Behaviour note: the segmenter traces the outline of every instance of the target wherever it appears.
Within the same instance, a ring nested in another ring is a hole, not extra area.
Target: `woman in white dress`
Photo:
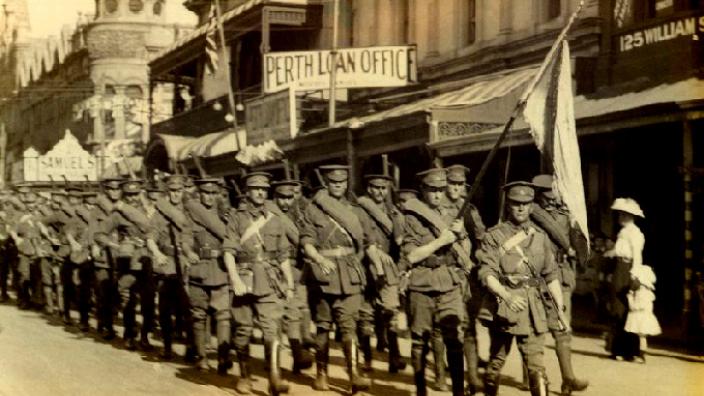
[[[641,285],[638,279],[631,275],[631,269],[640,269],[643,265],[642,254],[645,242],[644,235],[635,223],[635,217],[644,218],[644,214],[637,202],[630,198],[617,198],[610,208],[618,213],[618,221],[622,228],[619,232],[614,247],[605,253],[605,257],[614,258],[616,261],[610,287],[610,300],[611,332],[612,339],[610,351],[612,358],[619,360],[624,359],[630,361],[641,356],[639,335],[627,332],[625,326],[629,309],[629,294],[633,291],[638,290]]]

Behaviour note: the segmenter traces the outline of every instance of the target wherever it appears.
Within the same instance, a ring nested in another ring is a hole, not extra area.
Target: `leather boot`
[[[227,375],[227,371],[232,367],[232,361],[230,357],[230,338],[231,334],[230,329],[230,324],[229,320],[218,320],[216,326],[216,334],[218,342],[218,360],[217,373],[222,376]]]
[[[310,328],[312,320],[311,319],[311,314],[309,309],[301,309],[301,321],[300,325],[301,329],[301,340],[302,344],[305,349],[309,349],[316,348],[317,346],[315,338],[312,336]]]
[[[236,392],[240,394],[246,395],[252,393],[252,386],[250,378],[251,374],[249,368],[249,353],[239,352],[237,353],[238,358],[240,370],[240,377],[237,382],[235,388]]]
[[[416,388],[416,396],[427,396],[427,385],[425,375],[426,364],[427,346],[421,344],[416,340],[414,340],[411,352],[411,358],[414,374],[414,381]]]
[[[531,396],[549,396],[549,385],[546,377],[544,373],[540,372],[533,372],[529,374],[529,379]]]
[[[272,396],[277,396],[282,393],[288,393],[289,389],[289,385],[284,381],[282,380],[280,370],[279,344],[278,339],[265,345],[265,353],[266,351],[269,359],[264,359],[269,362],[269,394]]]
[[[168,360],[166,361],[173,359],[172,341],[171,341],[170,337],[165,337],[163,341],[164,345],[163,351],[162,352],[160,356],[162,360]]]
[[[387,335],[388,339],[389,361],[389,373],[398,373],[399,371],[403,371],[406,367],[406,363],[401,356],[399,346],[398,340],[398,336],[394,331],[389,331]]]
[[[194,338],[195,348],[197,356],[196,361],[196,367],[197,369],[206,371],[209,370],[209,365],[207,360],[206,341],[206,327],[204,322],[198,322],[194,324]]]
[[[388,336],[389,331],[388,322],[384,316],[384,314],[377,311],[374,316],[375,316],[375,321],[374,325],[375,329],[375,334],[377,339],[376,348],[376,352],[383,352],[390,347],[389,343],[390,343]]]
[[[467,388],[465,394],[468,395],[473,395],[481,390],[481,381],[478,372],[478,363],[479,359],[478,354],[476,337],[471,335],[466,335],[464,341],[463,349],[464,347],[465,360],[467,367]]]
[[[328,376],[328,371],[329,347],[329,336],[328,332],[320,332],[316,337],[317,348],[316,351],[316,378],[313,384],[313,389],[320,391],[329,391]]]
[[[300,374],[302,369],[307,369],[311,367],[313,362],[312,358],[310,354],[307,350],[304,350],[301,341],[297,339],[289,339],[289,343],[291,348],[293,360],[293,366],[292,370],[293,374]]]
[[[364,362],[362,366],[362,375],[366,376],[373,371],[372,362],[373,357],[370,336],[359,336],[360,347],[362,351]]]
[[[451,380],[453,396],[460,396],[464,395],[464,379],[465,375],[464,370],[464,357],[462,344],[457,338],[452,340],[448,340],[447,352],[447,359]]]
[[[485,378],[483,386],[484,386],[484,395],[487,396],[497,396],[498,394],[499,384],[498,379],[491,379]]]
[[[357,346],[354,340],[346,340],[344,343],[344,351],[351,388],[351,394],[355,394],[360,391],[368,390],[371,385],[371,379],[360,376],[357,370]]]
[[[48,286],[44,286],[46,287],[43,287],[45,299],[46,303],[45,310],[48,315],[53,315],[56,309],[54,302],[54,299],[52,287]]]
[[[443,392],[448,391],[448,387],[446,383],[445,346],[443,338],[434,332],[431,339],[435,368],[435,380],[434,389]]]
[[[571,395],[572,391],[580,391],[584,390],[588,387],[589,383],[584,380],[577,379],[574,374],[571,359],[571,334],[568,332],[559,332],[554,335],[555,341],[555,347],[562,377],[561,395],[567,396]]]
[[[518,385],[518,389],[523,391],[527,391],[530,389],[529,380],[529,376],[527,367],[523,361],[522,363],[522,380],[520,384]]]

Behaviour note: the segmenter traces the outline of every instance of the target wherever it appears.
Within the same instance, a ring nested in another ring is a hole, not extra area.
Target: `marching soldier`
[[[228,270],[223,259],[222,245],[226,235],[226,226],[217,209],[217,198],[220,193],[219,180],[214,178],[204,178],[196,180],[200,198],[185,202],[186,212],[193,223],[194,249],[199,258],[189,269],[189,280],[188,291],[193,322],[194,340],[198,357],[197,367],[202,370],[209,370],[206,352],[207,322],[212,314],[216,321],[216,331],[218,343],[218,374],[226,375],[230,362],[229,358],[230,342],[231,299]]]
[[[37,197],[28,184],[17,185],[17,190],[23,207],[23,211],[17,220],[15,230],[11,231],[11,235],[16,242],[18,251],[18,308],[23,309],[31,308],[33,299],[36,302],[41,291],[34,289],[32,283],[39,258],[46,258],[50,256],[51,246],[43,239],[41,228],[44,227],[40,220],[40,216],[35,211]]]
[[[310,337],[310,310],[308,304],[308,295],[303,273],[305,264],[299,249],[300,236],[299,225],[301,221],[302,214],[295,202],[295,189],[300,186],[300,182],[292,180],[283,180],[272,183],[274,190],[274,204],[271,209],[280,219],[289,243],[289,259],[294,286],[294,296],[286,305],[284,315],[287,326],[286,331],[293,357],[293,374],[299,374],[300,370],[310,368],[312,364],[312,358],[308,351],[304,349],[304,340]]]
[[[478,279],[478,267],[474,266],[470,272],[468,278],[469,293],[465,297],[467,304],[467,322],[465,326],[464,343],[464,350],[468,373],[467,377],[468,383],[467,394],[473,395],[481,388],[481,382],[478,371],[479,361],[476,327],[476,320],[482,299],[481,285]],[[464,206],[467,189],[467,174],[471,171],[467,167],[458,164],[447,167],[447,174],[448,184],[446,193],[448,206],[458,211]],[[464,224],[473,246],[477,246],[483,237],[486,230],[479,212],[475,205],[471,204],[464,217]]]
[[[269,391],[272,396],[288,392],[289,386],[281,379],[279,363],[281,323],[284,313],[284,306],[293,299],[294,281],[290,270],[289,251],[290,247],[281,218],[265,206],[271,175],[261,172],[254,172],[245,176],[246,192],[246,201],[236,210],[227,226],[227,236],[223,245],[225,262],[227,266],[234,295],[232,313],[235,326],[233,346],[237,354],[240,366],[241,378],[237,385],[238,392],[244,394],[251,393],[249,362],[249,345],[255,323],[262,329],[265,349],[265,360],[269,365]]]
[[[168,190],[168,199],[158,199],[154,207],[155,213],[151,219],[151,230],[146,242],[152,254],[154,272],[158,279],[159,320],[164,346],[161,357],[166,360],[173,359],[174,323],[171,316],[183,313],[185,323],[187,351],[186,360],[192,360],[195,355],[190,306],[186,290],[188,279],[188,267],[200,259],[193,249],[192,223],[185,213],[183,201],[185,176],[173,175],[166,178],[166,186]]]
[[[404,203],[405,220],[402,251],[410,265],[409,292],[408,298],[412,341],[412,360],[417,394],[423,396],[428,394],[425,377],[426,358],[429,343],[434,327],[441,328],[450,370],[453,395],[462,395],[464,391],[464,365],[462,341],[463,331],[462,326],[465,322],[465,308],[462,288],[464,280],[458,269],[470,268],[471,264],[468,252],[461,247],[466,240],[463,221],[455,219],[456,210],[451,210],[443,204],[447,185],[447,174],[444,168],[433,168],[416,175],[421,179],[423,202],[412,199]]]
[[[91,306],[91,293],[95,276],[90,246],[91,242],[89,230],[93,214],[89,205],[84,202],[91,196],[95,197],[95,193],[75,191],[69,196],[69,202],[75,209],[74,215],[71,222],[67,226],[65,231],[70,251],[69,261],[77,267],[78,285],[74,285],[78,304],[80,320],[80,330],[84,332],[89,331],[89,317]]]
[[[55,252],[54,256],[45,258],[40,260],[41,273],[45,304],[45,312],[50,315],[57,313],[63,313],[65,309],[63,285],[61,278],[62,260]],[[44,217],[42,221],[52,228],[56,223],[68,222],[67,216],[62,209],[66,204],[66,193],[62,190],[56,190],[51,192],[51,206],[52,213]]]
[[[364,231],[358,218],[359,208],[355,207],[345,198],[348,187],[348,167],[340,165],[328,165],[319,167],[327,188],[319,190],[304,211],[304,225],[301,231],[301,242],[306,256],[311,262],[311,270],[317,295],[314,308],[317,331],[316,339],[317,343],[316,362],[317,375],[313,387],[320,391],[328,390],[329,333],[333,323],[340,329],[352,393],[368,389],[372,380],[360,376],[357,371],[357,346],[355,333],[357,328],[357,320],[363,299],[363,292],[366,280],[361,260],[365,250]]]
[[[360,218],[368,245],[367,250],[367,269],[370,280],[367,285],[369,295],[360,318],[363,322],[360,343],[364,356],[364,368],[371,370],[372,352],[370,342],[370,337],[373,330],[372,323],[375,317],[381,318],[382,337],[386,339],[389,350],[389,373],[396,373],[405,368],[399,349],[397,327],[401,304],[399,294],[400,271],[397,264],[402,234],[403,217],[400,211],[387,200],[393,178],[386,175],[377,175],[371,174],[364,177],[367,183],[367,194],[358,198],[358,203],[361,208]]]
[[[12,241],[10,234],[11,225],[14,221],[14,216],[15,210],[9,202],[11,195],[9,191],[1,189],[0,194],[0,302],[4,302],[9,301],[8,286],[9,276],[12,272],[12,259],[10,254]]]
[[[113,325],[115,310],[116,283],[115,278],[115,261],[118,251],[111,249],[110,244],[102,245],[96,243],[95,236],[103,227],[102,223],[108,219],[122,196],[121,185],[124,179],[116,178],[106,178],[101,181],[102,194],[97,197],[95,207],[91,213],[91,222],[89,226],[88,240],[91,244],[91,254],[93,261],[95,278],[93,283],[97,306],[96,312],[99,332],[105,340],[111,340],[115,338],[115,333]],[[112,233],[102,237],[113,241],[117,241],[117,230]]]
[[[549,236],[552,243],[553,253],[558,269],[559,280],[562,288],[563,301],[565,308],[565,316],[568,322],[571,320],[571,297],[576,284],[575,252],[571,245],[570,238],[571,230],[569,213],[557,206],[557,197],[553,191],[553,179],[551,175],[544,174],[533,177],[533,181],[538,191],[537,203],[532,212],[531,217],[536,224]],[[576,378],[572,367],[571,356],[571,331],[551,329],[551,333],[555,341],[555,350],[558,360],[562,377],[561,395],[569,396],[572,391],[582,391],[588,387],[587,381]]]
[[[483,300],[480,317],[488,323],[491,340],[491,356],[485,374],[484,391],[487,396],[494,396],[498,393],[500,373],[515,337],[524,362],[528,369],[531,395],[538,396],[548,395],[548,385],[543,360],[544,334],[550,329],[547,314],[552,311],[561,316],[563,307],[562,293],[549,239],[530,219],[535,192],[532,184],[518,181],[505,185],[508,210],[508,221],[504,221],[489,229],[481,243],[477,256],[481,264],[479,275],[482,282],[497,299],[492,301],[488,296]]]
[[[136,338],[137,334],[136,325],[136,307],[139,300],[143,314],[139,345],[145,350],[152,349],[147,337],[153,320],[151,316],[155,310],[149,305],[153,303],[153,295],[148,283],[148,272],[150,265],[149,253],[146,247],[146,237],[149,230],[149,220],[140,200],[144,182],[140,180],[126,180],[121,185],[123,200],[116,203],[110,216],[101,224],[101,228],[96,236],[96,240],[104,246],[113,248],[117,253],[118,290],[123,304],[123,323],[125,327],[123,337],[127,349],[134,351],[137,347]],[[119,234],[117,244],[107,236],[115,231]]]

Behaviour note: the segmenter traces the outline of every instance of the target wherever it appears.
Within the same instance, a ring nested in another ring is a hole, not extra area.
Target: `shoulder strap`
[[[199,201],[193,199],[186,202],[185,206],[192,218],[194,222],[198,224],[220,240],[224,240],[226,236],[226,226],[219,216],[208,211]]]
[[[241,237],[241,243],[244,244],[255,235],[256,235],[261,239],[260,231],[274,216],[272,212],[268,212],[265,216],[261,216],[255,220],[250,223],[243,233]]]
[[[380,209],[377,204],[373,202],[368,196],[363,196],[358,198],[357,202],[369,215],[379,226],[387,236],[391,234],[394,228],[394,224],[391,217]]]

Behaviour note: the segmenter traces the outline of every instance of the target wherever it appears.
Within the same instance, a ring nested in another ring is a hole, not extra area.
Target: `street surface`
[[[179,358],[171,362],[159,362],[158,355],[160,344],[158,340],[151,341],[158,348],[148,353],[126,351],[120,339],[107,343],[93,333],[83,334],[75,328],[66,328],[56,319],[49,320],[39,313],[19,310],[13,305],[0,305],[0,396],[158,395],[179,396],[205,395],[234,395],[234,368],[228,377],[217,376],[215,372],[203,373],[194,370]],[[609,360],[603,350],[603,341],[594,338],[576,337],[573,342],[575,369],[579,375],[589,379],[591,384],[587,392],[574,394],[609,396],[636,395],[640,396],[661,395],[691,396],[704,394],[704,358],[679,354],[664,350],[653,349],[645,365]],[[325,393],[315,392],[310,388],[314,375],[314,367],[297,379],[290,375],[291,362],[289,353],[284,354],[285,375],[291,384],[291,395],[339,395],[344,393],[346,377],[342,352],[336,347],[331,353],[330,377],[333,391]],[[374,385],[371,394],[389,396],[412,394],[413,390],[411,367],[397,375],[388,375],[385,362],[375,361]],[[520,381],[521,371],[517,350],[515,346],[504,370],[500,394],[508,396],[529,394],[515,388],[516,380]],[[266,381],[262,363],[263,350],[261,345],[252,345],[252,351],[255,357],[255,396],[266,396]],[[553,394],[559,389],[560,375],[554,351],[548,348],[545,358]],[[487,355],[487,340],[485,332],[480,340],[483,357]],[[404,356],[410,356],[410,343],[405,339],[401,348]],[[179,344],[175,351],[181,356],[185,350]],[[431,395],[450,395],[445,393],[431,391]],[[216,366],[213,350],[211,365]],[[433,379],[429,369],[428,374],[430,383]]]

